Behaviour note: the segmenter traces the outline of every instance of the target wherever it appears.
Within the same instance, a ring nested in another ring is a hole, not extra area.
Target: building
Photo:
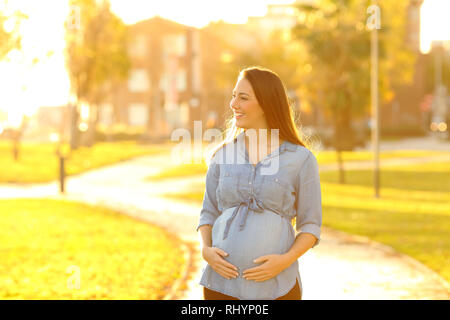
[[[198,29],[179,24],[158,16],[129,26],[131,38],[128,49],[132,66],[127,80],[117,85],[99,107],[98,124],[105,126],[120,124],[128,127],[141,128],[149,138],[168,138],[173,129],[183,127],[191,130],[194,120],[201,120],[201,79],[200,68],[199,35]]]
[[[277,30],[283,30],[288,33],[296,24],[298,20],[301,13],[296,6],[300,4],[306,5],[309,4],[314,4],[315,0],[298,0],[291,4],[269,4],[267,7],[268,10],[265,16],[259,17],[249,17],[247,23],[249,28],[257,30],[262,34],[268,35],[271,32]]]

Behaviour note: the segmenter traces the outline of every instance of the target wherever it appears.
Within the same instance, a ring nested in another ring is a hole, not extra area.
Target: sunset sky
[[[14,51],[9,56],[9,62],[0,62],[0,87],[2,91],[0,98],[0,109],[19,112],[20,110],[32,113],[40,106],[63,105],[68,101],[69,83],[64,65],[64,30],[63,26],[68,12],[68,5],[66,1],[58,0],[41,0],[37,1],[21,0],[14,0],[11,4],[28,15],[29,19],[23,23],[21,31],[23,38],[23,45],[26,57]],[[293,3],[288,0],[229,0],[225,1],[203,0],[175,0],[153,1],[131,0],[111,0],[112,10],[123,19],[125,23],[131,24],[144,19],[150,18],[156,14],[183,24],[200,28],[206,25],[211,21],[223,20],[230,23],[245,23],[248,16],[263,16],[266,12],[268,3]],[[447,16],[450,12],[450,0],[425,0],[422,9],[422,47],[425,52],[433,39],[450,39],[450,20]],[[35,66],[31,66],[30,57],[39,57],[41,62]],[[51,56],[46,55],[50,51],[54,52]]]

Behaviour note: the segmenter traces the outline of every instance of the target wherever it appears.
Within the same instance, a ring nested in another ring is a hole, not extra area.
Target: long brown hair
[[[279,129],[279,137],[283,140],[309,148],[309,143],[305,142],[302,137],[307,136],[297,128],[296,121],[293,111],[289,103],[286,89],[278,75],[274,72],[266,68],[257,66],[248,67],[240,71],[238,79],[245,78],[250,82],[256,98],[264,113],[268,125],[268,129]],[[225,138],[209,152],[208,158],[210,158],[224,145],[230,142],[246,129],[236,127],[236,120],[233,115],[226,121]]]

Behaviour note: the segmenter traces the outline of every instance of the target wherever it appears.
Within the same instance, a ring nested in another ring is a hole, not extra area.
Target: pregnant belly
[[[292,226],[287,219],[267,209],[262,212],[257,212],[249,211],[246,223],[242,231],[238,229],[244,212],[243,207],[232,222],[226,239],[223,239],[226,223],[234,211],[235,207],[225,209],[215,222],[212,229],[212,245],[221,249],[230,254],[224,259],[239,268],[240,271],[258,265],[252,261],[261,256],[271,254],[281,254],[287,252],[294,242],[294,231]]]

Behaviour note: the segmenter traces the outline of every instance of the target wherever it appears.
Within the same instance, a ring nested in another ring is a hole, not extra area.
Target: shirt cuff
[[[313,235],[316,239],[316,241],[312,247],[313,248],[319,244],[320,240],[320,235],[321,233],[320,226],[319,226],[315,224],[306,224],[302,226],[301,227],[301,231],[298,232],[296,236],[296,237],[302,233],[309,233]]]
[[[198,230],[201,226],[206,225],[214,226],[212,225],[214,224],[208,223],[202,223],[198,225],[196,229],[197,233],[198,231]]]

